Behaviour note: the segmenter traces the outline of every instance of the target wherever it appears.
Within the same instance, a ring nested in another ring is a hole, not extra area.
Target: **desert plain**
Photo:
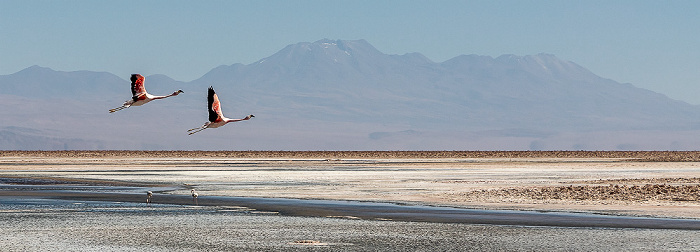
[[[519,210],[568,213],[586,213],[610,216],[633,216],[700,220],[700,152],[612,151],[542,151],[538,152],[496,151],[300,151],[40,151],[2,151],[0,155],[0,185],[20,185],[26,191],[33,186],[63,185],[124,187],[139,193],[153,190],[152,204],[158,204],[159,196],[174,195],[190,195],[192,188],[198,193],[197,201],[188,202],[188,214],[176,216],[184,218],[207,208],[207,196],[302,199],[395,203],[402,205],[433,206],[493,210]],[[514,243],[469,243],[475,249],[540,249],[553,244],[546,240],[534,245],[517,238]],[[692,237],[694,231],[653,231],[659,242],[686,244],[677,248],[683,250],[698,247],[685,237]],[[287,249],[296,250],[302,246],[329,245],[324,241],[300,238],[280,241]],[[494,234],[503,233],[503,229],[529,229],[525,227],[468,226],[451,226],[446,230],[471,229],[495,229]],[[608,242],[610,230],[593,230],[587,234],[601,239],[588,241],[599,245]],[[558,247],[562,250],[598,250],[593,247],[570,247],[577,243],[565,239],[558,240],[569,247]],[[350,221],[352,216],[325,218],[306,225],[313,226],[323,222]],[[588,232],[577,229],[545,229],[568,238],[567,233]],[[32,208],[19,210],[8,208],[1,215],[32,214]],[[135,194],[129,204],[144,205],[146,194]],[[622,238],[615,247],[597,247],[605,250],[613,248],[625,250],[639,247],[625,245]],[[183,245],[183,249],[217,250],[203,242],[195,247]],[[624,237],[631,239],[645,237],[647,231],[626,231],[635,233]],[[444,246],[445,251],[465,246],[464,241]],[[660,248],[664,245],[650,240],[642,248]],[[148,243],[151,247],[169,250],[180,248]],[[12,190],[0,190],[0,197],[13,197]],[[360,248],[410,248],[406,247],[384,247],[383,243]],[[52,247],[23,247],[15,242],[10,248],[25,249]],[[146,211],[150,219],[168,216]],[[338,250],[356,250],[360,247],[335,246]],[[390,225],[433,225],[400,222]],[[212,217],[205,210],[200,218]],[[255,218],[273,218],[264,213]],[[101,214],[94,214],[87,218],[100,218]],[[118,251],[128,247],[108,247]],[[265,246],[250,249],[271,249]],[[285,219],[296,223],[300,219]],[[361,232],[365,227],[354,227]],[[412,234],[416,237],[426,234]]]

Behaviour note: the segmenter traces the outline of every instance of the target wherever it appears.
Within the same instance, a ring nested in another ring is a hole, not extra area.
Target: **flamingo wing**
[[[212,86],[208,90],[208,103],[209,121],[211,122],[215,122],[222,119],[223,115],[221,109],[219,100]]]
[[[135,97],[139,96],[146,93],[146,90],[144,84],[144,79],[145,79],[142,75],[138,74],[132,74],[131,79],[131,87],[132,95]]]

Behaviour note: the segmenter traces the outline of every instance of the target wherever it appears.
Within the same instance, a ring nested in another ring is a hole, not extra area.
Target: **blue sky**
[[[90,70],[111,72],[126,79],[131,73],[164,74],[178,80],[189,81],[198,78],[216,66],[238,63],[248,64],[271,55],[289,44],[314,41],[325,38],[350,40],[364,39],[386,54],[419,52],[438,63],[462,54],[497,56],[504,54],[527,55],[541,53],[551,53],[562,59],[572,61],[603,77],[655,91],[692,104],[700,104],[700,23],[700,1],[421,1],[369,1],[359,0],[337,1],[174,1],[44,1],[0,0],[0,74],[11,74],[33,65],[38,65],[62,71]]]

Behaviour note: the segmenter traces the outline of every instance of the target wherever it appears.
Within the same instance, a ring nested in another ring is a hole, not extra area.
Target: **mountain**
[[[386,55],[364,40],[323,40],[293,44],[268,57],[248,65],[238,64],[217,67],[193,82],[180,82],[163,75],[146,76],[146,88],[153,94],[166,94],[178,89],[185,90],[184,94],[111,114],[106,113],[107,109],[118,106],[129,97],[129,82],[112,74],[83,71],[61,72],[36,66],[0,78],[0,116],[13,119],[0,122],[0,138],[14,136],[12,145],[0,143],[0,149],[36,148],[36,142],[67,142],[66,148],[127,149],[318,150],[409,150],[494,149],[502,150],[553,149],[659,149],[697,149],[700,138],[694,136],[700,129],[700,108],[654,92],[600,77],[573,62],[562,60],[551,54],[489,56],[461,55],[443,62],[434,62],[419,53]],[[212,85],[219,95],[225,116],[237,118],[252,113],[257,118],[218,129],[210,129],[193,136],[184,135],[184,129],[197,127],[206,121],[206,89]],[[38,116],[28,122],[26,113]],[[76,97],[95,97],[99,99],[76,99]],[[37,131],[29,135],[27,129]]]
[[[71,72],[61,72],[35,65],[10,75],[0,75],[0,94],[4,94],[38,98],[73,97],[91,98],[94,97],[104,97],[108,95],[112,95],[116,92],[123,91],[121,86],[124,80],[110,73],[102,72],[79,71]]]
[[[552,55],[544,54],[526,56],[504,55],[497,58],[472,55],[462,55],[441,63],[434,63],[418,53],[402,55],[387,55],[378,51],[364,40],[352,41],[321,40],[316,42],[291,45],[271,56],[249,65],[236,64],[217,68],[192,83],[205,86],[209,83],[222,83],[221,90],[254,94],[250,101],[278,102],[271,104],[258,104],[264,107],[273,107],[295,116],[366,122],[401,123],[419,126],[455,126],[460,129],[487,129],[509,127],[549,128],[567,130],[686,128],[695,121],[687,118],[698,118],[698,107],[672,100],[660,94],[602,78],[571,62],[561,60]]]

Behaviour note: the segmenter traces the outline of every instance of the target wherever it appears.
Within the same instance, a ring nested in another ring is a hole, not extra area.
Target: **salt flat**
[[[514,209],[585,212],[610,214],[686,218],[700,218],[700,162],[672,160],[685,160],[679,153],[669,151],[666,155],[674,158],[667,162],[641,159],[637,154],[618,154],[574,155],[567,157],[540,154],[525,156],[506,157],[495,152],[490,156],[473,157],[462,155],[414,155],[381,153],[375,157],[366,153],[339,154],[332,152],[303,152],[257,153],[253,156],[240,154],[245,152],[222,153],[196,152],[167,152],[155,155],[148,152],[44,152],[40,154],[22,153],[4,153],[0,158],[0,177],[53,179],[73,183],[80,183],[143,186],[172,186],[180,189],[160,192],[164,194],[189,194],[192,187],[202,195],[372,201],[427,205],[451,206],[486,209]],[[687,156],[695,157],[697,153],[691,152]]]
[[[0,183],[5,189],[0,192],[0,246],[5,251],[45,251],[60,250],[83,251],[302,251],[315,250],[346,251],[483,251],[487,250],[606,251],[698,251],[696,230],[668,229],[530,226],[396,221],[378,219],[364,220],[341,215],[330,218],[286,216],[273,212],[206,202],[217,196],[347,200],[399,203],[403,205],[434,205],[473,209],[504,209],[594,213],[612,215],[652,216],[697,219],[700,215],[698,196],[700,167],[695,153],[666,153],[651,159],[644,158],[645,153],[486,153],[400,153],[264,152],[0,152]],[[154,190],[153,204],[145,204],[145,190]],[[189,198],[191,188],[200,193],[199,204]],[[106,192],[122,192],[117,196],[99,197]],[[179,203],[166,203],[164,198],[180,198]],[[60,191],[68,187],[83,193]]]

